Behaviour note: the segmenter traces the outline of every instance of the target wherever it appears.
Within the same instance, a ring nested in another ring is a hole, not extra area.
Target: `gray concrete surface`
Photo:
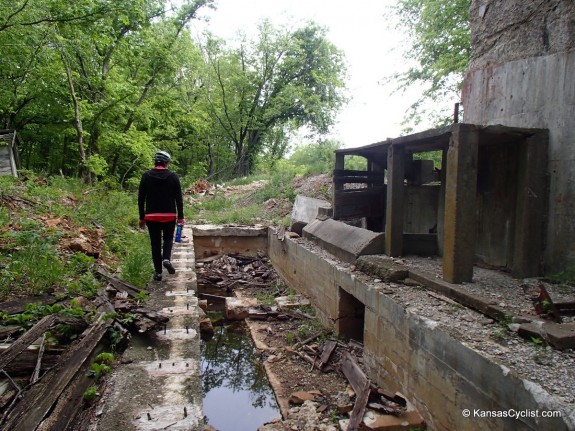
[[[359,255],[378,254],[383,253],[384,247],[384,233],[376,233],[369,230],[351,226],[342,222],[331,219],[321,220],[316,219],[306,226],[303,230],[303,236],[307,239],[316,243],[339,258],[347,262],[354,262]]]
[[[176,430],[199,431],[204,430],[202,407],[201,371],[198,303],[196,293],[195,259],[193,242],[191,238],[191,226],[186,226],[188,241],[174,245],[172,260],[177,272],[171,276],[164,271],[162,282],[150,282],[150,298],[146,306],[171,317],[165,329],[153,333],[135,336],[122,358],[122,365],[115,370],[97,411],[98,419],[93,429],[100,431],[121,431]]]
[[[290,225],[290,231],[298,233],[301,237],[303,228],[314,220],[318,214],[319,208],[331,208],[331,204],[324,200],[309,197],[301,195],[297,195],[292,209]]]
[[[510,0],[503,2],[489,2],[482,0],[473,0],[470,15],[472,35],[473,58],[462,88],[462,100],[464,107],[464,121],[468,123],[487,125],[499,124],[516,127],[543,128],[549,129],[548,170],[549,180],[549,205],[547,210],[545,268],[546,274],[552,274],[575,265],[575,249],[572,245],[575,240],[575,131],[572,124],[575,113],[575,76],[573,72],[575,65],[575,33],[572,29],[572,24],[575,20],[575,3],[571,0],[551,0],[538,5],[520,0]]]

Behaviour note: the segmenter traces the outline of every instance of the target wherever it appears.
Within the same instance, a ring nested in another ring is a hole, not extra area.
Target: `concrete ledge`
[[[267,236],[267,227],[262,225],[247,226],[237,225],[193,225],[192,228],[194,237],[199,236],[222,236],[227,237],[231,236],[244,237],[263,236]]]
[[[454,284],[438,279],[434,279],[420,271],[409,269],[409,276],[410,278],[420,283],[429,289],[455,300],[461,304],[480,312],[496,320],[508,320],[513,317],[506,310],[501,307],[491,304],[487,298],[472,294]]]
[[[326,250],[342,260],[348,262],[355,262],[358,256],[376,254],[382,254],[384,249],[384,233],[377,233],[364,229],[348,225],[342,222],[336,221],[332,219],[320,220],[315,219],[303,229],[303,237],[308,239],[316,243]]]
[[[264,226],[255,226],[197,225],[193,225],[193,236],[195,252],[197,257],[224,254],[236,254],[255,255],[259,252],[266,254],[267,246],[267,242],[268,228]]]

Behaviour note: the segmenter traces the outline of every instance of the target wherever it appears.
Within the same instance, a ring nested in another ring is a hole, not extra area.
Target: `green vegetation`
[[[89,403],[95,399],[97,395],[97,387],[93,385],[91,385],[91,386],[87,388],[83,395],[83,398],[85,402]]]
[[[427,0],[399,0],[393,8],[396,16],[399,20],[398,29],[401,33],[407,35],[405,54],[406,63],[412,65],[404,72],[393,74],[389,79],[397,84],[400,91],[418,84],[424,86],[421,96],[412,106],[404,124],[411,126],[405,131],[411,131],[423,118],[432,119],[435,124],[442,125],[450,123],[453,110],[453,103],[445,104],[450,98],[455,102],[459,101],[459,92],[471,55],[471,34],[469,22],[469,12],[471,0],[451,0],[447,1]],[[439,109],[426,109],[426,101],[435,107],[443,106]]]
[[[73,298],[77,296],[92,297],[101,286],[101,281],[95,277],[96,259],[71,246],[73,240],[80,238],[94,248],[94,252],[113,269],[119,269],[125,280],[143,288],[152,270],[147,234],[136,229],[138,216],[134,194],[109,189],[104,185],[98,185],[87,188],[79,180],[56,177],[43,178],[25,171],[21,178],[0,177],[0,269],[0,299],[10,296],[33,295],[51,292],[64,298]]]
[[[297,28],[277,28],[267,21],[261,22],[254,37],[238,36],[242,43],[229,44],[206,32],[198,41],[188,28],[208,8],[215,7],[215,0],[184,0],[174,4],[166,0],[111,2],[107,0],[36,0],[4,2],[0,5],[0,44],[3,48],[3,60],[0,66],[0,129],[17,129],[20,139],[21,160],[24,166],[35,171],[81,177],[87,184],[101,181],[112,187],[133,188],[159,148],[169,151],[174,159],[173,167],[189,181],[204,177],[224,179],[252,174],[260,163],[270,164],[286,155],[290,135],[303,126],[319,135],[326,134],[345,98],[344,93],[345,65],[343,54],[327,38],[327,30],[310,21]]]

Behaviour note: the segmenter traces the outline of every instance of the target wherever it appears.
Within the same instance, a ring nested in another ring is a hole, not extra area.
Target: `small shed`
[[[17,178],[17,169],[21,167],[18,152],[18,140],[16,130],[0,130],[0,175],[11,175]]]

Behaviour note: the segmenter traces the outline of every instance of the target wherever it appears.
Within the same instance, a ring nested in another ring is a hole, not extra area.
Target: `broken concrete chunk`
[[[302,229],[316,218],[319,208],[331,208],[331,204],[328,202],[320,199],[312,198],[301,195],[297,195],[292,209],[291,218],[290,230],[299,234],[302,235]]]
[[[297,308],[303,306],[310,305],[310,301],[302,295],[293,295],[289,296],[283,296],[275,298],[275,302],[277,303],[279,307],[284,308]]]
[[[306,400],[313,401],[316,397],[316,395],[309,392],[303,391],[297,391],[299,392],[292,393],[288,401],[292,404],[300,405],[304,403]]]
[[[402,265],[394,263],[389,257],[381,255],[370,255],[366,256],[361,256],[357,258],[356,265],[357,269],[369,275],[379,278],[386,282],[398,282],[404,280],[408,277],[408,270]]]
[[[226,318],[230,320],[241,320],[246,319],[249,315],[249,309],[258,306],[259,304],[258,300],[254,298],[239,298],[227,297],[225,304],[225,310]]]
[[[423,419],[416,410],[409,410],[398,416],[382,414],[369,410],[368,410],[363,418],[364,429],[378,431],[403,431],[424,430],[426,425]]]

